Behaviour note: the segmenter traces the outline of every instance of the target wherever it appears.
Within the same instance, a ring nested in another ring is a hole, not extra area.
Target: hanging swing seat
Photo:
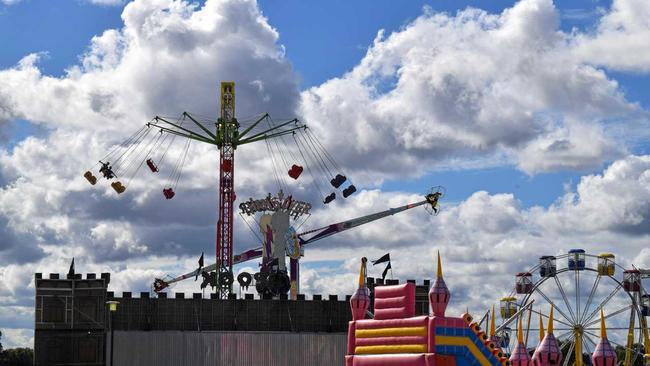
[[[115,173],[113,171],[111,165],[110,167],[110,162],[104,163],[100,161],[101,165],[102,165],[99,171],[106,179],[112,179],[116,177]]]
[[[175,195],[175,193],[171,187],[169,188],[167,188],[163,189],[163,193],[166,199],[172,199]]]
[[[343,190],[343,197],[346,198],[351,195],[357,191],[356,187],[354,185],[350,185],[350,186]]]
[[[88,180],[91,185],[95,185],[97,181],[97,179],[90,171],[86,171],[84,174],[84,177]]]
[[[119,194],[123,193],[126,189],[119,180],[115,182],[111,183],[112,188]]]
[[[159,170],[151,158],[150,158],[146,160],[146,163],[148,167],[149,167],[151,171],[155,173],[159,172]]]
[[[324,204],[328,204],[333,201],[336,197],[336,195],[333,191],[331,194],[326,197],[325,198],[323,202]]]
[[[330,180],[331,185],[335,188],[339,188],[347,179],[346,176],[339,174],[337,174],[334,178]]]
[[[291,178],[296,179],[300,176],[303,171],[303,167],[298,165],[294,164],[288,172],[288,174]]]

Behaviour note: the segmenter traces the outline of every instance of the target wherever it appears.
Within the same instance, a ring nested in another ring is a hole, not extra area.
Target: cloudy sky
[[[622,266],[650,267],[650,8],[647,0],[583,0],[555,4],[550,0],[494,1],[333,1],[316,4],[296,1],[212,0],[193,2],[165,0],[81,0],[52,3],[44,0],[0,0],[0,309],[3,346],[31,346],[33,339],[33,273],[65,273],[73,256],[79,273],[112,272],[113,291],[147,291],[153,278],[191,271],[202,250],[214,257],[218,150],[192,143],[175,199],[166,201],[161,193],[165,179],[142,169],[119,197],[104,180],[91,187],[81,174],[155,115],[176,116],[185,111],[216,117],[219,80],[236,81],[237,115],[242,119],[269,111],[276,120],[297,117],[306,123],[360,191],[355,196],[324,206],[308,175],[287,185],[292,193],[314,203],[313,215],[303,227],[307,229],[416,201],[433,185],[447,188],[440,215],[433,217],[420,208],[307,246],[302,269],[302,291],[308,294],[350,294],[360,256],[376,258],[390,251],[394,278],[432,278],[434,253],[440,250],[453,296],[452,311],[468,308],[478,313],[513,288],[513,274],[534,266],[539,256],[566,253],[570,248],[583,247],[590,253],[614,252]],[[266,144],[260,143],[237,149],[237,192],[240,199],[278,190]],[[236,252],[257,246],[256,238],[238,216],[236,223]],[[173,291],[199,291],[195,282],[178,285]],[[171,162],[181,154],[182,142],[170,148]],[[235,270],[256,269],[257,263],[246,263]],[[382,268],[370,268],[370,275],[380,275]]]

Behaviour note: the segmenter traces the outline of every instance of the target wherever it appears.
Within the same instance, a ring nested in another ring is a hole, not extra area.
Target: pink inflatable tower
[[[434,316],[444,317],[446,309],[448,305],[450,298],[450,292],[447,287],[442,275],[442,270],[440,254],[438,251],[437,258],[437,274],[435,282],[429,293],[429,297],[430,303]]]
[[[512,366],[532,366],[532,360],[529,354],[524,343],[523,338],[522,320],[520,315],[518,320],[517,331],[517,345],[515,346],[509,359]]]
[[[614,349],[609,342],[607,338],[605,323],[602,307],[600,311],[601,319],[601,337],[599,342],[596,347],[594,352],[592,355],[592,364],[595,366],[617,366],[617,356]]]
[[[468,312],[459,317],[453,317],[445,315],[450,298],[450,293],[443,279],[440,255],[438,254],[437,278],[428,295],[433,315],[415,315],[415,287],[414,283],[374,287],[374,313],[372,319],[365,319],[368,304],[367,289],[365,285],[365,257],[362,263],[359,281],[359,288],[350,301],[353,319],[349,322],[347,352],[345,360],[347,366],[510,366],[510,362],[503,356],[502,351],[492,342],[488,342],[487,337]]]
[[[352,315],[354,321],[364,319],[370,304],[369,290],[367,287],[366,281],[367,267],[366,269],[367,262],[367,258],[363,257],[361,261],[361,266],[359,276],[358,288],[350,299],[350,303]]]
[[[534,366],[552,366],[559,365],[562,360],[562,357],[557,340],[553,334],[553,305],[551,309],[548,322],[547,332],[538,346],[532,358]],[[540,334],[541,336],[541,329]]]

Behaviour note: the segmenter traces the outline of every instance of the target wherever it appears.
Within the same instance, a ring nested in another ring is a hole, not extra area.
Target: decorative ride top
[[[281,189],[275,197],[272,197],[270,192],[265,199],[254,200],[251,198],[247,201],[241,203],[239,206],[243,214],[250,216],[256,213],[270,211],[274,212],[281,211],[285,211],[295,219],[303,215],[308,215],[311,208],[312,207],[310,203],[293,199],[292,195],[285,197],[283,192]]]

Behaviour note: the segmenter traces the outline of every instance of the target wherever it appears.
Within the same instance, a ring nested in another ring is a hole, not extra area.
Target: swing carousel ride
[[[197,142],[215,145],[219,150],[219,203],[216,239],[216,263],[204,267],[202,254],[198,268],[180,276],[154,279],[153,289],[157,293],[185,279],[203,277],[201,287],[214,286],[220,297],[226,299],[232,291],[234,265],[262,257],[260,271],[252,275],[243,271],[236,279],[243,288],[254,283],[257,293],[275,296],[289,292],[294,300],[299,292],[299,260],[304,254],[304,246],[338,233],[423,205],[430,214],[438,214],[438,201],[444,194],[444,188],[439,186],[431,189],[421,201],[310,230],[298,232],[311,215],[312,204],[294,197],[291,192],[298,180],[305,180],[304,171],[310,176],[306,179],[323,198],[322,204],[327,205],[338,199],[346,199],[358,191],[350,178],[309,128],[297,119],[275,122],[268,113],[239,120],[235,117],[235,82],[221,82],[220,117],[216,120],[185,112],[178,118],[156,116],[97,162],[99,176],[108,180],[116,194],[123,194],[135,176],[145,164],[150,174],[167,175],[166,183],[162,189],[163,197],[168,200],[175,198],[184,165],[187,161],[191,143]],[[238,204],[239,215],[260,242],[252,248],[234,255],[234,235],[233,230],[236,195],[235,176],[235,151],[238,147],[256,142],[265,143],[278,192],[275,196],[268,194],[260,199],[251,198]],[[182,149],[175,161],[169,162],[168,152],[178,137],[182,142]],[[98,184],[92,168],[83,174],[91,185]]]

